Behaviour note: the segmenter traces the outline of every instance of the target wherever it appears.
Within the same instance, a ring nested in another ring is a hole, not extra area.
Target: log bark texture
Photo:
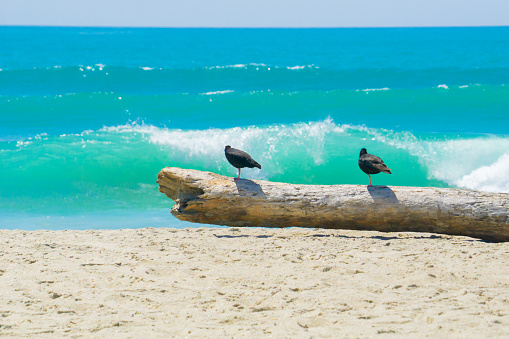
[[[471,190],[421,187],[398,187],[354,185],[302,185],[244,179],[236,181],[231,178],[208,172],[177,168],[163,168],[158,176],[159,190],[175,202],[171,212],[178,219],[191,222],[232,226],[287,227],[292,226],[316,228],[371,230],[387,232],[426,232],[468,236],[490,241],[509,241],[509,194],[480,192]]]

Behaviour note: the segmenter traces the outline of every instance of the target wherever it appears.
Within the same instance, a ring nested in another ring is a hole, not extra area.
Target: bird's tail
[[[387,167],[387,168],[383,170],[383,172],[388,174],[392,174],[391,170]]]
[[[249,167],[252,168],[256,167],[260,169],[261,169],[261,165],[255,161],[251,159],[251,162]]]

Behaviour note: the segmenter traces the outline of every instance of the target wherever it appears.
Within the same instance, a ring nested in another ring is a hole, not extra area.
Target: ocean
[[[373,185],[452,187],[509,193],[509,27],[445,28],[306,29],[205,29],[0,27],[0,229],[83,229],[157,227],[192,227],[201,225],[177,221],[170,213],[172,202],[157,190],[156,177],[161,168],[171,166],[209,171],[234,177],[238,173],[224,158],[224,145],[246,150],[263,168],[242,170],[242,177],[302,184],[369,184],[368,177],[358,168],[357,161],[361,147],[381,157],[394,173],[373,175]]]

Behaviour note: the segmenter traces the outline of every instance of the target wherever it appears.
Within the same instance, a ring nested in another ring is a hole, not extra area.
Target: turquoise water
[[[373,184],[470,188],[490,192],[509,192],[509,27],[485,28],[324,29],[140,29],[0,27],[0,222],[0,228],[47,229],[119,228],[155,226],[186,227],[193,224],[179,222],[170,215],[171,201],[157,191],[156,175],[165,166],[201,169],[235,177],[236,171],[224,158],[225,144],[248,151],[263,169],[243,169],[243,177],[306,184],[368,184],[368,177],[356,166],[360,147],[383,158],[394,174],[373,176]]]

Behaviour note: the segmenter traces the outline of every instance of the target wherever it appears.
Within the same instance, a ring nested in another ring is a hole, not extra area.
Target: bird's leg
[[[370,182],[369,187],[372,187],[371,179],[370,174],[368,174],[369,180]]]
[[[240,179],[240,174],[241,170],[242,169],[238,168],[238,177],[233,179],[235,180],[233,181],[236,181]]]

